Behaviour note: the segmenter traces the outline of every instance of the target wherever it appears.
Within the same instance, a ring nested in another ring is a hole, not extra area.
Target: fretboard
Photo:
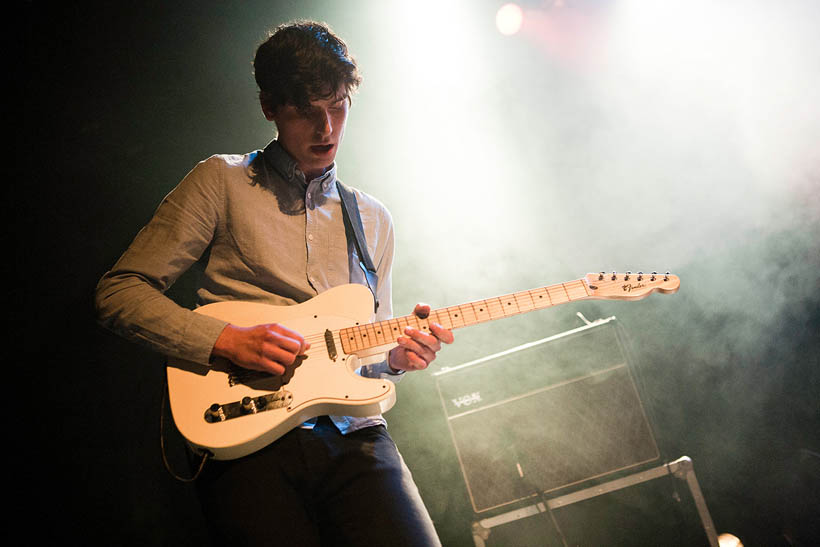
[[[420,330],[429,332],[429,323],[437,323],[448,329],[456,329],[579,300],[590,297],[585,281],[581,279],[568,282],[448,307],[431,311],[426,319],[411,315],[351,327],[339,330],[343,351],[349,354],[375,347],[392,344],[402,335],[407,326]]]

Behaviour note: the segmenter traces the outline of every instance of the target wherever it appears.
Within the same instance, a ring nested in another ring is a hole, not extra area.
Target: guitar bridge
[[[337,357],[337,351],[333,337],[333,333],[329,330],[325,330],[324,336],[328,353],[328,357],[335,362]]]

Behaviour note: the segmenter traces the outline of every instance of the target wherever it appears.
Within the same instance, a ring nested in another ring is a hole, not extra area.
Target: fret
[[[550,298],[552,305],[554,305],[569,302],[569,299],[565,289],[561,283],[560,285],[556,285],[550,286],[546,288]]]
[[[469,303],[464,304],[459,304],[458,306],[464,326],[470,326],[475,322],[474,311],[472,307]]]
[[[355,327],[351,327],[340,330],[340,336],[343,351],[347,354],[353,353],[359,350],[363,349],[360,340],[356,335]]]
[[[389,339],[386,333],[385,334],[385,329],[388,328],[386,321],[374,323],[375,337],[379,345],[382,345],[388,343]]]
[[[589,296],[587,289],[586,284],[580,281],[572,281],[574,282],[567,283],[568,287],[568,293],[571,300],[577,300],[585,298]]]
[[[390,333],[390,337],[393,341],[402,334],[403,330],[399,322],[396,318],[389,319],[387,322],[389,326]]]
[[[534,309],[541,309],[547,306],[549,300],[544,296],[544,292],[537,289],[529,290],[528,293],[532,301]]]
[[[353,335],[355,339],[357,344],[359,345],[361,349],[366,349],[368,346],[368,341],[366,337],[366,330],[361,326],[357,326],[353,328]]]
[[[521,292],[515,293],[515,297],[518,308],[520,312],[524,312],[531,311],[535,308],[531,297],[528,292],[525,291]]]
[[[430,314],[428,318],[428,321],[437,323],[442,326],[446,328],[451,328],[446,326],[448,323],[448,317],[440,310],[431,310]]]
[[[453,328],[452,321],[449,314],[445,308],[431,312],[431,316],[435,316],[436,322],[443,326],[444,328],[451,329]]]
[[[533,296],[535,302],[537,302],[537,306],[539,309],[547,307],[552,306],[552,303],[547,290],[544,287],[532,290],[530,292]]]
[[[382,330],[378,327],[378,323],[371,323],[364,326],[368,334],[368,338],[370,342],[370,345],[378,345],[380,342],[380,338],[379,331]]]
[[[363,345],[367,348],[375,345],[375,340],[373,335],[374,331],[371,324],[367,324],[359,327],[363,341]]]
[[[419,324],[418,330],[429,333],[430,332],[429,323],[429,317],[424,319],[419,318],[418,321],[418,326]]]
[[[515,315],[515,314],[519,313],[519,310],[516,299],[515,294],[509,294],[499,298],[502,304],[503,308],[503,312],[505,316]]]
[[[476,315],[474,304],[468,303],[469,304],[460,305],[459,307],[462,311],[464,319],[465,325],[471,325],[480,322]]]
[[[465,326],[463,315],[460,310],[459,306],[453,306],[447,308],[448,315],[451,319],[452,328],[459,328]]]
[[[393,337],[394,339],[400,336],[404,335],[405,328],[408,326],[407,316],[402,317],[394,319],[397,330],[393,331],[394,336]]]
[[[350,329],[350,334],[354,344],[357,349],[362,349],[366,348],[360,327],[357,326]]]
[[[483,322],[487,321],[491,319],[487,306],[486,301],[483,300],[472,303],[472,306],[475,311],[475,314],[477,318],[477,321]]]
[[[487,305],[487,309],[489,313],[491,319],[497,319],[502,318],[507,316],[504,312],[504,305],[502,299],[497,297],[498,298],[492,298],[484,301]]]

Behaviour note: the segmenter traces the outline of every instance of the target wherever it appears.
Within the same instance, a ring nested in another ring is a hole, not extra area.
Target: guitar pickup
[[[205,411],[203,416],[206,422],[211,423],[217,423],[237,418],[243,416],[259,413],[285,407],[291,403],[293,397],[291,393],[286,390],[279,391],[255,397],[245,397],[241,400],[223,404],[215,403],[209,406]]]

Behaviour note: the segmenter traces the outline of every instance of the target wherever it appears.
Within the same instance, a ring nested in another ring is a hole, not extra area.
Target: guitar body
[[[224,320],[238,326],[251,326],[269,323],[279,323],[302,334],[312,344],[306,356],[283,386],[282,377],[242,369],[222,359],[210,367],[170,358],[167,371],[171,411],[178,429],[193,446],[210,451],[215,459],[236,459],[260,449],[309,419],[322,415],[372,416],[387,411],[396,402],[395,385],[386,380],[364,378],[354,373],[363,355],[345,355],[337,334],[340,329],[370,322],[373,317],[373,300],[369,289],[361,285],[351,284],[333,288],[304,303],[292,306],[278,306],[234,301],[216,303],[199,307],[196,312]]]

